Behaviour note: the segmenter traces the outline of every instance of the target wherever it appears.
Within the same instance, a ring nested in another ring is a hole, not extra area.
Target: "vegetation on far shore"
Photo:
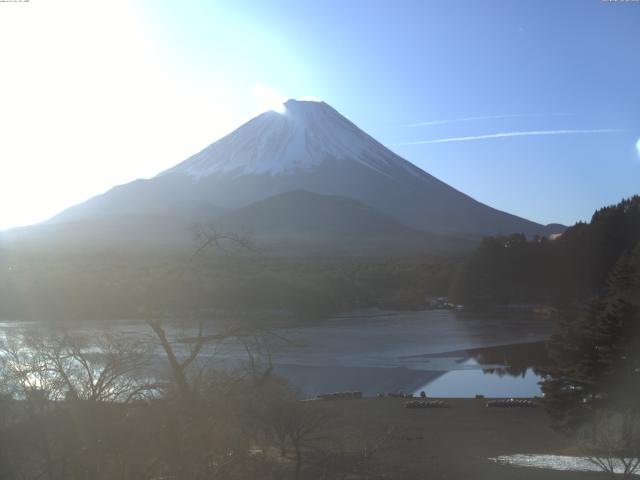
[[[0,318],[9,320],[103,320],[140,318],[140,305],[153,304],[168,315],[197,314],[206,317],[214,313],[231,317],[259,314],[282,321],[305,321],[331,316],[339,312],[370,308],[419,310],[429,306],[429,298],[450,296],[456,302],[471,308],[513,304],[537,304],[563,306],[595,296],[603,291],[607,276],[620,255],[640,241],[640,197],[636,196],[595,212],[590,223],[577,223],[557,239],[529,238],[519,234],[485,238],[474,252],[449,256],[328,257],[268,256],[258,254],[228,255],[224,252],[166,256],[106,252],[0,251]]]
[[[362,308],[405,309],[420,309],[426,306],[427,295],[445,296],[459,260],[448,258],[347,258],[335,257],[295,258],[223,255],[200,255],[196,257],[145,258],[116,255],[20,255],[11,253],[0,256],[0,318],[32,320],[104,320],[141,318],[140,305],[154,305],[156,309],[170,315],[196,314],[205,317],[213,315],[235,317],[262,313],[265,319],[278,318],[282,321],[304,321],[327,317],[337,313]]]
[[[452,295],[457,301],[470,305],[486,305],[524,303],[535,303],[565,305],[586,300],[601,293],[606,289],[607,279],[616,262],[625,252],[634,248],[640,241],[640,196],[634,196],[617,204],[596,210],[589,223],[577,223],[556,239],[540,237],[530,239],[518,234],[485,238],[479,247],[463,264],[457,273],[451,287]]]
[[[287,383],[273,375],[270,362],[273,345],[268,330],[238,323],[213,335],[205,335],[203,327],[187,344],[168,337],[160,318],[197,311],[203,316],[235,311],[240,303],[244,312],[310,319],[357,307],[424,308],[429,295],[444,296],[452,284],[455,297],[471,304],[530,302],[553,303],[562,307],[557,327],[548,344],[552,364],[544,369],[543,391],[552,426],[569,437],[562,443],[544,428],[539,437],[572,446],[574,452],[588,455],[604,472],[622,461],[629,477],[640,468],[640,196],[597,211],[589,224],[577,224],[557,240],[527,239],[518,235],[486,239],[466,262],[450,258],[296,258],[202,256],[186,261],[128,258],[105,255],[98,257],[20,256],[3,252],[0,279],[0,315],[8,318],[77,320],[145,317],[156,345],[121,336],[84,337],[63,332],[43,333],[19,329],[0,343],[0,479],[82,479],[119,478],[188,479],[315,478],[396,478],[408,470],[397,464],[383,477],[375,456],[390,443],[424,440],[423,434],[395,434],[395,426],[360,418],[362,424],[375,425],[378,437],[337,428],[345,443],[334,449],[325,439],[341,409],[326,402],[302,402]],[[246,361],[232,371],[200,357],[205,344],[235,341],[247,354]],[[406,423],[405,413],[391,417]],[[521,439],[525,432],[516,430],[510,433]],[[421,464],[417,474],[431,467]]]

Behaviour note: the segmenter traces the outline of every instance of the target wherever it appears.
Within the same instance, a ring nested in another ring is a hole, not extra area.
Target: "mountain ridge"
[[[370,207],[348,197],[319,194],[302,190],[293,190],[269,197],[220,216],[215,223],[225,231],[245,232],[259,244],[268,245],[272,251],[329,250],[355,253],[359,254],[402,250],[407,253],[450,252],[459,249],[470,249],[473,243],[464,239],[438,236],[410,228]]]
[[[564,227],[557,225],[545,226],[487,206],[439,180],[388,149],[326,103],[288,100],[283,113],[271,111],[259,115],[196,154],[151,178],[138,180],[119,186],[62,212],[46,222],[56,224],[87,221],[94,222],[102,218],[112,220],[118,216],[144,215],[175,218],[185,222],[211,223],[220,216],[290,191],[306,191],[314,194],[349,198],[410,229],[438,236],[478,238],[487,235],[517,233],[545,236],[563,231]],[[283,211],[291,208],[281,203]]]

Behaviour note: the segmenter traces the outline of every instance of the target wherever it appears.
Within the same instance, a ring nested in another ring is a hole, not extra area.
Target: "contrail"
[[[581,130],[571,129],[565,130],[524,131],[508,132],[474,136],[445,138],[430,140],[423,140],[393,144],[393,146],[401,146],[427,144],[470,141],[488,139],[513,137],[528,136],[553,135],[582,134],[609,133],[617,133],[626,131],[621,129],[585,129]]]
[[[466,117],[455,119],[438,120],[422,122],[400,125],[400,127],[408,127],[406,128],[426,126],[447,124],[483,120],[530,117],[543,117],[566,116],[573,116],[573,114],[561,113],[552,113],[550,114],[506,114],[486,116],[480,116]]]

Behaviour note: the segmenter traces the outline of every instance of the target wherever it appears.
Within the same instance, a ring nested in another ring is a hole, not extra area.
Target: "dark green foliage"
[[[549,242],[545,238],[528,241],[524,235],[515,234],[510,236],[490,237],[483,239],[477,251],[462,267],[455,277],[452,287],[453,295],[456,299],[475,304],[512,303],[520,301],[528,295],[538,299],[547,294],[542,287],[545,278],[549,278],[551,271],[545,266],[543,259]]]
[[[611,402],[620,410],[640,408],[640,242],[633,252],[625,252],[617,263],[611,275],[606,295],[603,302],[601,314],[595,333],[599,345],[598,352],[600,362],[607,366],[602,381],[602,388],[608,392]]]
[[[549,341],[548,348],[556,366],[547,372],[547,377],[542,386],[550,413],[556,427],[572,434],[588,422],[595,427],[598,415],[605,411],[615,413],[629,419],[640,413],[640,242],[635,249],[622,254],[612,270],[604,293],[584,307],[565,311]],[[634,423],[630,420],[625,423],[631,427]]]
[[[607,277],[616,261],[625,250],[633,248],[640,239],[640,196],[635,196],[612,206],[603,208],[595,212],[589,224],[579,223],[570,228],[560,237],[554,240],[539,238],[528,239],[522,235],[501,236],[484,239],[480,246],[458,272],[452,286],[452,294],[458,301],[471,304],[522,303],[555,303],[566,304],[601,294],[606,287]]]
[[[163,258],[125,257],[117,254],[96,256],[69,255],[64,257],[8,254],[0,258],[6,266],[0,270],[0,318],[34,320],[102,320],[140,318],[142,306],[157,312],[210,316],[212,309],[222,315],[257,314],[301,320],[325,317],[346,310],[375,307],[407,309],[423,307],[428,295],[445,296],[456,264],[448,258],[411,257],[405,258],[295,258],[248,256],[198,256],[192,261],[181,258]]]

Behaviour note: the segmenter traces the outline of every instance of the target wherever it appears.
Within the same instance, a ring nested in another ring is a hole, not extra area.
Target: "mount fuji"
[[[288,100],[282,112],[268,111],[254,118],[200,152],[154,177],[122,185],[62,212],[44,224],[34,227],[47,232],[68,232],[62,237],[69,239],[99,231],[102,242],[114,237],[124,246],[128,237],[153,243],[160,239],[168,245],[179,237],[184,226],[193,222],[211,223],[253,231],[259,238],[262,233],[275,242],[279,239],[308,237],[358,240],[378,238],[380,246],[389,243],[402,246],[401,238],[413,244],[427,243],[448,238],[477,238],[482,235],[517,233],[545,235],[562,231],[561,226],[546,226],[491,208],[456,190],[394,153],[324,102]]]

